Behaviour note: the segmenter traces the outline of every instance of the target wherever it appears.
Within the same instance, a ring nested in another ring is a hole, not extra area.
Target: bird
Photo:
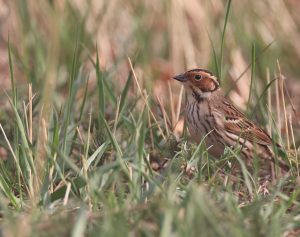
[[[240,156],[248,167],[253,167],[253,156],[257,156],[259,161],[262,166],[266,164],[267,170],[263,171],[269,173],[271,168],[275,166],[270,164],[276,164],[286,172],[290,167],[281,160],[275,160],[274,153],[271,148],[274,143],[272,139],[266,131],[250,120],[239,110],[234,105],[230,100],[225,97],[218,80],[211,72],[205,69],[195,68],[175,76],[172,78],[182,83],[186,92],[185,118],[189,132],[193,141],[199,143],[204,139],[208,151],[214,158],[220,158],[224,153],[225,147],[240,147]],[[280,147],[276,142],[275,144]]]

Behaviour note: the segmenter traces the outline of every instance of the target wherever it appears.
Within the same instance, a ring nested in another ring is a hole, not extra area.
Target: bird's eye
[[[195,74],[195,80],[200,80],[202,78],[201,75],[197,74],[196,76]]]

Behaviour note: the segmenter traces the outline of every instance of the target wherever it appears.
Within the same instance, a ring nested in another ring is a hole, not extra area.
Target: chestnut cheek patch
[[[217,83],[211,79],[209,78],[203,78],[199,83],[199,85],[198,85],[200,89],[204,92],[210,92],[215,91],[218,87]]]

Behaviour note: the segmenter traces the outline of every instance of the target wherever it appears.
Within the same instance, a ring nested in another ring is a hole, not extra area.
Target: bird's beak
[[[180,74],[175,76],[172,78],[181,82],[183,82],[187,81],[187,76],[186,78],[185,74]]]

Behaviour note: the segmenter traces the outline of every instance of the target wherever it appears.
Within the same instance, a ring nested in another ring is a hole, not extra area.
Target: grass
[[[238,149],[227,148],[223,156],[217,160],[210,157],[205,143],[195,144],[190,143],[187,130],[183,124],[180,101],[184,101],[184,95],[172,81],[165,82],[177,71],[195,63],[210,68],[216,68],[225,89],[234,88],[241,93],[237,101],[255,119],[263,126],[269,122],[275,139],[279,137],[293,148],[299,146],[296,115],[288,111],[289,106],[298,106],[297,102],[286,100],[282,71],[278,69],[281,80],[264,80],[266,69],[276,74],[277,57],[288,58],[282,51],[289,55],[298,53],[286,49],[293,48],[295,42],[278,36],[278,45],[272,47],[262,39],[263,21],[269,18],[256,18],[254,23],[245,20],[253,15],[253,9],[269,9],[265,2],[258,7],[254,0],[244,16],[245,22],[237,21],[240,16],[241,3],[228,1],[226,6],[188,1],[182,5],[169,1],[146,3],[130,1],[118,8],[115,1],[100,4],[92,3],[77,5],[71,1],[61,4],[57,2],[32,3],[14,0],[11,4],[11,16],[18,24],[11,29],[7,42],[8,72],[10,83],[1,99],[8,102],[0,109],[0,152],[0,181],[1,235],[6,236],[223,236],[291,236],[299,234],[299,190],[296,174],[276,180],[265,197],[261,191],[256,173],[248,170],[239,156]],[[293,61],[289,62],[281,61],[287,75],[294,75],[298,73]],[[286,150],[286,159],[298,170],[297,152]],[[273,113],[266,116],[267,91],[277,100],[279,106],[268,104]],[[202,18],[193,9],[203,13],[209,20],[203,29],[196,24]],[[229,70],[230,66],[240,68],[240,64],[246,66],[239,71],[242,77]],[[185,31],[185,37],[181,38],[178,29],[181,25],[189,26]],[[197,56],[206,54],[210,57],[193,62],[191,55]],[[242,171],[240,175],[234,174],[231,168],[238,164]],[[282,18],[287,19],[292,16],[283,11]],[[295,119],[296,125],[287,118],[288,113]],[[242,26],[251,29],[250,33],[241,30]],[[208,53],[203,50],[203,44],[207,43]],[[244,86],[233,79],[243,79]],[[234,90],[230,90],[228,95],[234,97]],[[251,73],[242,70],[252,67]],[[299,35],[293,31],[295,41]],[[282,123],[286,129],[281,133]],[[277,83],[277,92],[272,83]],[[218,27],[223,26],[221,35]],[[236,56],[234,52],[245,56]]]

